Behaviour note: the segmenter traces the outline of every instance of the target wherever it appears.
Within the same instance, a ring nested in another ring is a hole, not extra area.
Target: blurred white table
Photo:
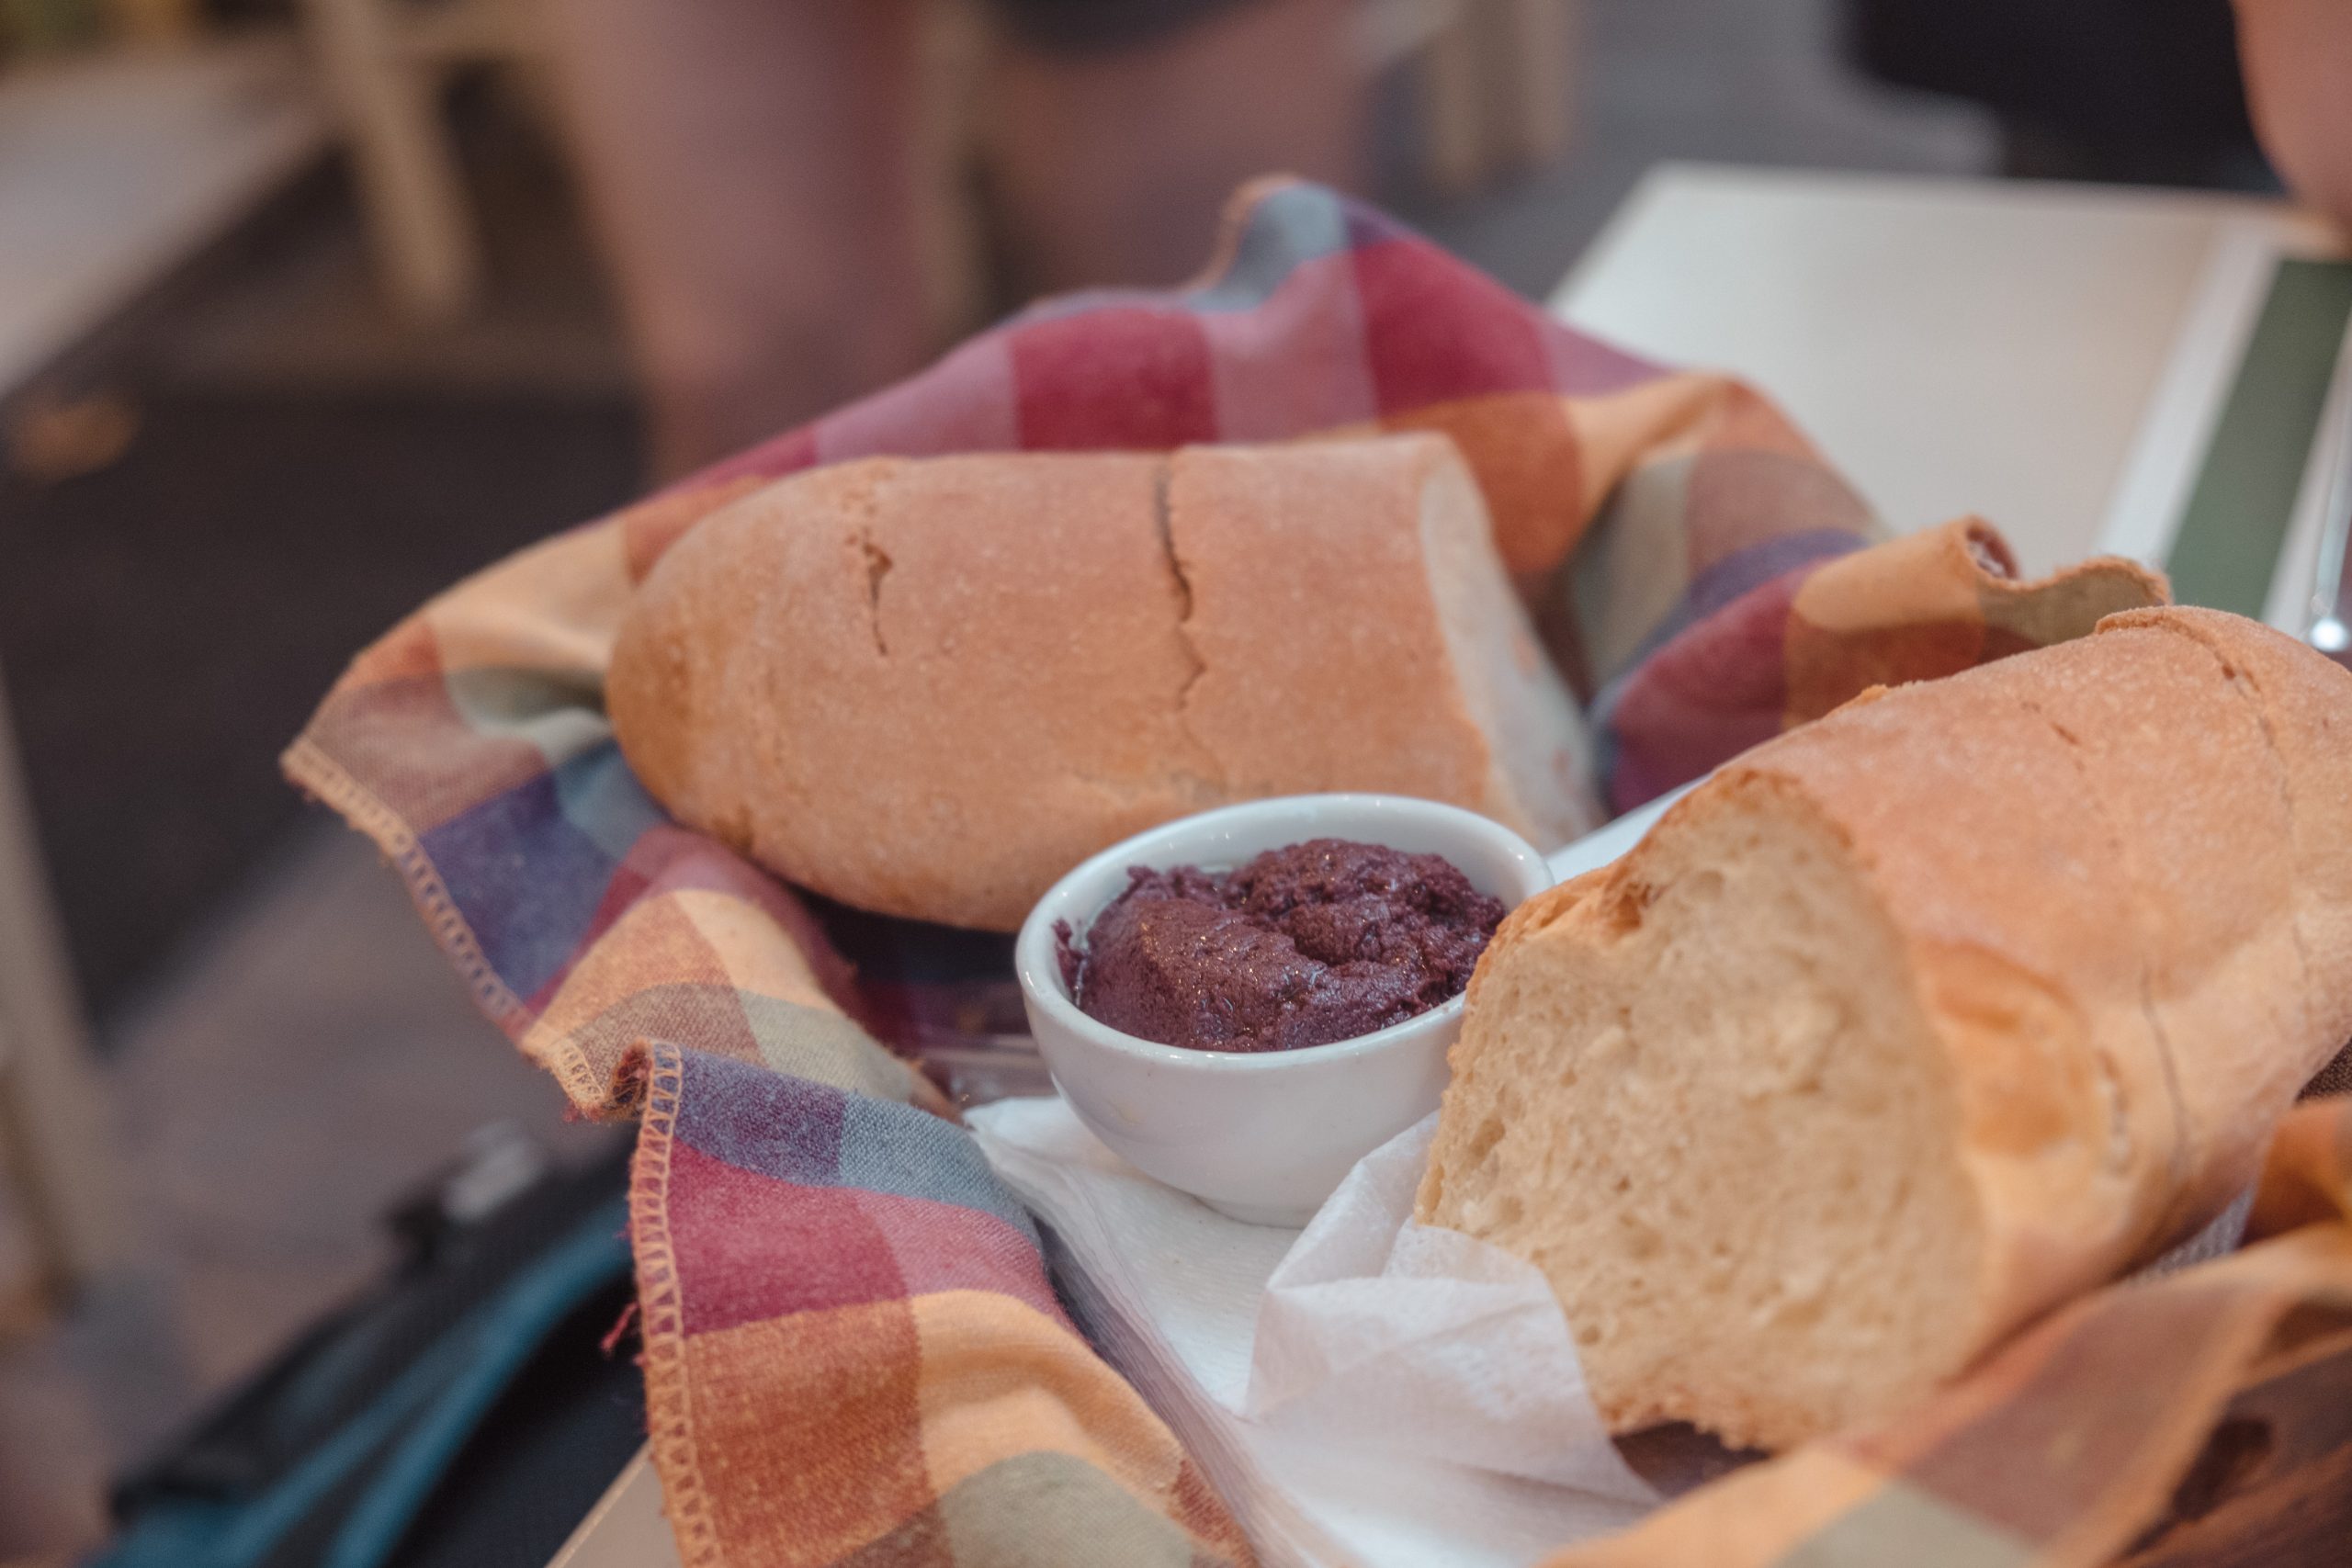
[[[1774,395],[1894,527],[1917,529],[1973,511],[2003,526],[2030,573],[2133,540],[2161,557],[2165,530],[2134,526],[2133,508],[2160,510],[2177,500],[2180,476],[2156,458],[2176,444],[2199,449],[2219,390],[2235,374],[2255,271],[2235,258],[2248,238],[2310,245],[2315,238],[2279,205],[2209,196],[1665,165],[1648,176],[1550,301],[1555,311],[1633,350],[1673,363],[1732,369]],[[666,1568],[678,1561],[660,1517],[660,1483],[640,1453],[550,1568]]]
[[[2049,184],[1951,181],[1668,164],[1651,172],[1550,300],[1555,313],[1636,351],[1673,363],[1738,372],[1775,398],[1890,524],[1905,531],[1975,512],[2005,530],[2027,572],[2036,574],[2100,549],[2138,438],[2235,238],[2274,230],[2285,243],[2312,243],[2315,235],[2280,204],[2219,196]],[[2209,393],[2234,367],[2218,361],[2201,373]],[[2226,340],[2230,321],[2213,321],[2215,341]],[[2208,310],[2226,315],[2233,295]]]
[[[0,397],[9,396],[255,208],[325,152],[328,131],[290,38],[257,36],[182,49],[107,53],[18,65],[0,74]]]

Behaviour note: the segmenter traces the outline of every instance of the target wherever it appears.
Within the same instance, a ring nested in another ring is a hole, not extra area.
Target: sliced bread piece
[[[1419,1213],[1532,1258],[1559,1292],[1601,1412],[1619,1430],[1686,1418],[1737,1442],[1782,1447],[1899,1406],[1964,1367],[2010,1328],[2198,1227],[2236,1191],[2292,1095],[2352,1032],[2352,950],[2312,884],[2352,846],[2352,813],[2314,753],[2352,727],[2352,676],[2249,621],[2161,609],[2109,618],[2093,637],[1862,699],[1739,759],[1672,810],[1626,858],[1532,902],[1506,922],[1476,976]],[[2292,700],[2304,756],[2283,762],[2273,710]]]

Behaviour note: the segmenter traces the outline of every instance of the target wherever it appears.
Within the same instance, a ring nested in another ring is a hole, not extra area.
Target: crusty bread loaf
[[[1896,1407],[1955,1372],[2026,1318],[2154,1255],[2211,1217],[2248,1180],[2277,1117],[2352,1032],[2352,674],[2249,620],[2169,607],[2108,617],[2093,636],[1927,683],[1872,693],[1737,760],[1673,808],[1626,858],[1532,900],[1508,919],[1475,975],[1419,1214],[1532,1258],[1559,1292],[1601,1413],[1618,1430],[1686,1418],[1736,1441],[1778,1448]]]
[[[684,823],[718,835],[793,881],[871,910],[968,926],[1011,930],[1052,881],[1087,854],[1172,817],[1243,798],[1326,789],[1375,789],[1453,802],[1489,814],[1548,848],[1594,823],[1580,719],[1506,581],[1476,485],[1447,440],[1423,435],[1291,446],[1187,448],[1170,455],[1001,455],[845,463],[780,481],[705,521],[670,550],[641,587],[620,632],[607,676],[607,705],[622,748],[642,783]]]

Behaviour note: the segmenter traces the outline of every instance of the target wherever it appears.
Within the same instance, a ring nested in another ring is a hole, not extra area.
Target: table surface
[[[680,1561],[673,1536],[663,1514],[661,1488],[647,1450],[641,1449],[551,1562],[548,1568],[677,1568]]]
[[[14,391],[241,219],[325,149],[328,124],[290,37],[264,36],[150,51],[130,51],[19,65],[0,75],[0,397]]]
[[[1555,313],[1650,357],[1736,372],[1773,395],[1894,527],[1909,530],[1975,512],[2004,528],[2027,572],[2040,572],[2098,551],[2151,406],[2181,361],[2176,351],[2218,248],[2249,223],[2302,233],[2283,207],[2243,198],[2073,186],[1913,179],[1668,164],[1648,175],[1549,302]],[[659,1481],[641,1452],[549,1568],[662,1568],[678,1561],[660,1516]]]
[[[2007,534],[2030,575],[2097,552],[2111,499],[2214,251],[2233,224],[2294,222],[2278,204],[2230,197],[2038,183],[1918,179],[1667,164],[1650,173],[1551,299],[1556,313],[1648,356],[1736,372],[1774,396],[1894,527],[1909,531],[1973,512]]]

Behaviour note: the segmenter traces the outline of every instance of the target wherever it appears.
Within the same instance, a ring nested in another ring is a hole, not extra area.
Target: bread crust
[[[2279,768],[2292,839],[2295,928],[2306,967],[2314,1031],[2339,1039],[2352,1038],[2352,766],[2351,672],[2272,628],[2245,618],[2201,608],[2179,607],[2160,612],[2132,611],[2102,620],[2100,634],[2146,628],[2197,641],[2214,654],[2231,682],[2249,697]]]
[[[1428,585],[1415,511],[1399,502],[1418,495],[1432,468],[1457,460],[1442,440],[1402,440],[1288,448],[1190,448],[1178,454],[1169,477],[1168,509],[1177,566],[1190,591],[1183,633],[1199,660],[1199,674],[1184,694],[1187,725],[1223,766],[1225,785],[1237,798],[1298,793],[1342,777],[1364,781],[1360,787],[1456,802],[1482,798],[1491,753],[1464,705]],[[1328,714],[1304,712],[1300,693],[1312,691]],[[1270,637],[1275,626],[1299,627],[1303,635]]]
[[[1494,755],[1464,697],[1465,671],[1450,657],[1420,536],[1424,491],[1461,460],[1442,437],[1410,436],[1286,447],[1183,449],[1174,454],[1030,454],[854,461],[785,479],[724,509],[673,546],[640,587],[617,638],[605,690],[616,737],[641,782],[683,823],[718,837],[788,879],[862,908],[948,924],[1010,931],[1056,877],[1092,852],[1165,819],[1237,799],[1323,789],[1378,789],[1450,801],[1543,833],[1496,780]],[[1523,616],[1496,563],[1486,595],[1494,614]],[[1464,486],[1464,527],[1487,529],[1474,487]]]

